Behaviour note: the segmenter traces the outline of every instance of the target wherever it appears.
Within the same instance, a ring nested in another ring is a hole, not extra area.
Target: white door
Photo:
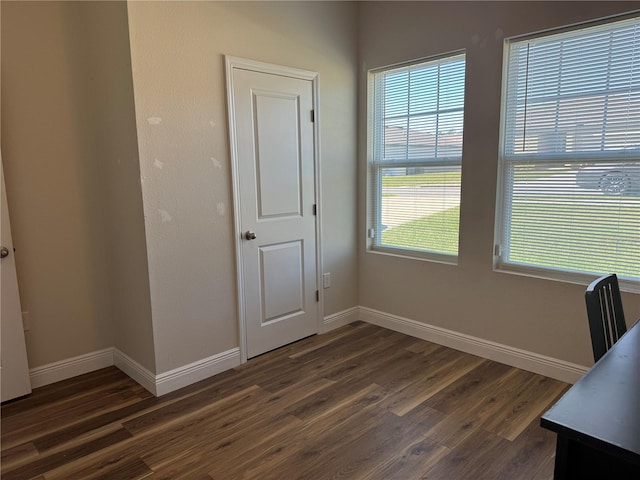
[[[0,264],[0,307],[1,365],[0,369],[1,383],[1,400],[4,401],[28,394],[31,390],[20,304],[8,211],[4,175],[2,171],[2,163],[0,155],[1,198],[1,215],[0,238],[2,250]]]
[[[230,96],[229,101],[235,172],[236,223],[239,237],[238,260],[240,281],[241,315],[244,319],[246,354],[250,358],[317,332],[316,238],[315,185],[313,106],[313,84],[310,80],[234,67],[228,63]]]

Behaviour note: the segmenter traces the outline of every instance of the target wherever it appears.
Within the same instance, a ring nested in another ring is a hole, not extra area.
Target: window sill
[[[426,252],[422,252],[410,250],[397,249],[381,247],[370,248],[365,251],[369,253],[407,259],[430,262],[456,266],[458,265],[458,255],[453,255],[439,254]]]
[[[547,269],[514,264],[498,263],[494,267],[494,272],[523,276],[566,283],[581,285],[585,287],[589,285],[594,279],[598,278],[598,275],[575,272]],[[627,293],[640,294],[640,282],[621,278],[619,278],[619,282],[620,290]]]

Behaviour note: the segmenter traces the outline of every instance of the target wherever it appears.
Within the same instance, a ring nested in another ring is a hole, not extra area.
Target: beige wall
[[[157,369],[158,374],[238,346],[232,193],[225,89],[224,54],[317,71],[320,77],[321,151],[324,270],[332,273],[332,289],[326,290],[325,315],[357,305],[356,224],[356,8],[350,3],[276,2],[130,2],[128,6],[134,90],[143,192]]]
[[[15,3],[2,1],[2,147],[20,290],[23,310],[30,311],[32,326],[26,337],[30,367],[37,366],[108,347],[113,345],[106,267],[103,216],[100,194],[99,165],[94,156],[91,90],[91,73],[84,62],[87,31],[81,20],[82,12],[76,5],[59,3]]]
[[[2,143],[23,311],[29,311],[32,325],[26,336],[30,368],[115,346],[153,372],[154,362],[143,222],[129,49],[126,2],[2,2]]]
[[[584,304],[584,286],[495,272],[492,265],[499,129],[503,38],[533,32],[628,10],[635,6],[629,2],[412,2],[369,2],[361,4],[359,45],[360,61],[360,176],[359,300],[362,306],[371,308],[560,359],[584,365],[593,363]],[[466,48],[467,64],[459,265],[455,266],[393,257],[365,252],[366,134],[366,70],[373,68],[443,53]],[[640,316],[640,295],[625,294],[623,300],[629,323]]]
[[[592,362],[584,313],[583,286],[492,272],[492,255],[503,37],[549,28],[629,9],[629,2],[541,3],[507,2],[449,3],[244,2],[106,2],[2,2],[1,23],[2,146],[23,308],[31,313],[32,327],[26,338],[31,368],[115,345],[153,373],[161,373],[238,346],[230,171],[223,54],[318,71],[320,75],[321,154],[324,270],[332,272],[332,287],[325,291],[325,316],[358,304],[584,365]],[[467,48],[468,75],[462,193],[460,262],[457,267],[366,253],[364,247],[365,192],[366,69],[462,48]],[[640,316],[640,295],[623,295],[629,322]],[[359,117],[360,175],[356,173],[356,128]],[[360,89],[360,111],[356,111],[357,85]]]
[[[114,346],[150,371],[155,373],[155,361],[143,212],[137,142],[128,24],[127,2],[82,2],[83,21],[87,30],[86,66],[92,73],[92,117],[95,123],[94,140],[94,154],[99,166],[105,244],[107,259],[107,275],[110,295],[111,319]]]
[[[14,232],[23,309],[31,312],[32,328],[26,335],[31,368],[113,346],[156,374],[238,346],[230,175],[223,53],[320,71],[322,172],[325,190],[323,226],[324,270],[333,272],[332,289],[325,291],[325,313],[329,315],[357,304],[356,231],[356,8],[348,3],[226,3],[2,2],[2,144]],[[150,125],[148,117],[163,117],[160,125]],[[126,10],[130,9],[131,41]],[[132,79],[130,51],[134,61]]]

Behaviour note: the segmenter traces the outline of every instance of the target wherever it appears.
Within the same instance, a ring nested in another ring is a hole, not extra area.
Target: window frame
[[[467,53],[465,48],[435,55],[373,68],[367,71],[367,101],[366,160],[367,164],[366,179],[366,220],[365,251],[369,253],[453,265],[458,265],[460,238],[460,216],[458,220],[458,254],[451,254],[400,247],[393,247],[376,244],[376,238],[379,234],[377,227],[381,222],[381,208],[376,208],[380,203],[382,183],[382,176],[379,172],[384,168],[459,166],[461,175],[464,152],[464,138],[462,144],[462,149],[459,160],[454,161],[447,159],[426,161],[398,162],[387,165],[376,163],[374,156],[375,152],[376,130],[379,126],[375,118],[376,107],[375,82],[375,76],[380,73],[446,59],[462,55],[464,56],[465,70],[463,89],[463,138],[464,136],[464,112],[466,108],[466,73]]]
[[[506,147],[508,104],[507,99],[509,86],[510,46],[514,43],[580,30],[639,17],[640,10],[623,14],[517,36],[506,38],[503,45],[503,53],[499,135],[498,162],[494,232],[493,270],[498,272],[581,285],[587,285],[597,277],[612,272],[606,272],[602,274],[588,273],[567,269],[556,269],[548,267],[518,264],[506,261],[503,255],[511,239],[507,234],[511,227],[511,212],[507,213],[513,202],[513,182],[508,182],[509,167],[516,162],[508,158]],[[627,278],[619,278],[621,291],[640,293],[640,281]],[[550,154],[538,157],[522,155],[521,162],[539,163],[557,161],[559,157]],[[569,163],[589,163],[589,155],[582,154],[573,158]],[[606,162],[611,160],[595,153],[591,156],[594,164],[598,160]],[[640,162],[640,157],[632,156],[623,159]]]

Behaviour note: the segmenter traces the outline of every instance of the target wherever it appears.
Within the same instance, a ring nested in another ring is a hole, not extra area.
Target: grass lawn
[[[398,175],[382,176],[382,187],[412,187],[424,185],[429,185],[444,184],[448,185],[461,183],[461,170],[456,171],[450,171],[405,175]],[[543,170],[537,169],[525,169],[521,166],[517,175],[517,181],[524,181],[531,182],[548,176],[571,173],[573,172],[570,168],[560,168]]]
[[[383,231],[381,241],[383,246],[400,247],[456,255],[458,251],[458,238],[459,206],[409,222]]]
[[[423,185],[448,184],[460,184],[461,176],[461,171],[447,171],[445,172],[437,172],[409,175],[387,176],[382,176],[382,187],[413,187]]]
[[[607,273],[614,272],[624,276],[640,277],[640,236],[639,205],[620,206],[615,204],[594,206],[585,204],[589,197],[576,198],[564,197],[553,198],[545,197],[547,201],[551,200],[558,203],[541,205],[534,200],[515,204],[512,210],[510,262],[566,270]],[[459,206],[382,231],[381,242],[383,246],[398,247],[448,254],[457,254]],[[542,228],[553,233],[550,238],[534,241]],[[621,256],[627,261],[623,264],[618,263]],[[589,241],[579,240],[588,235]],[[617,224],[611,223],[614,218],[618,219]]]
[[[589,272],[615,273],[626,276],[640,277],[640,224],[638,218],[639,205],[622,207],[614,204],[594,206],[577,203],[544,205],[544,210],[534,203],[520,203],[513,206],[511,232],[510,261],[520,263],[552,268]],[[552,238],[544,238],[533,243],[533,239],[540,236],[541,228],[552,232]],[[619,263],[619,258],[627,258],[624,264]],[[587,235],[589,240],[582,240]]]

